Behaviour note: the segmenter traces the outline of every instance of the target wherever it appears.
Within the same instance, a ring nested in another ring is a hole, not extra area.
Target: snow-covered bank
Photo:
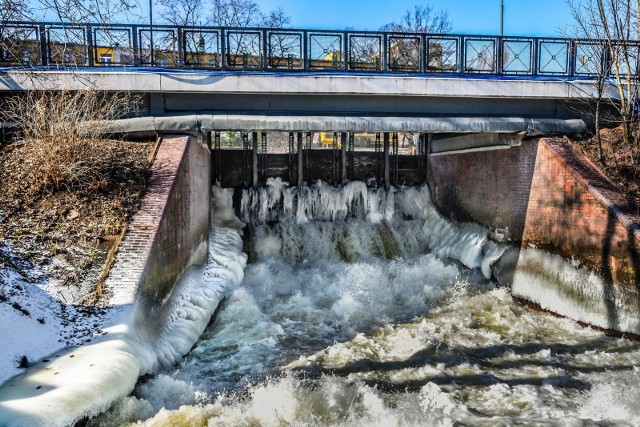
[[[170,298],[162,304],[162,318],[145,319],[146,301],[140,298],[133,304],[124,304],[113,308],[110,323],[104,330],[107,334],[86,345],[58,352],[23,374],[4,383],[0,388],[0,420],[9,425],[68,425],[83,417],[97,414],[107,409],[115,399],[127,395],[133,388],[139,375],[155,372],[160,366],[170,366],[186,353],[201,334],[222,298],[242,281],[247,257],[242,252],[241,223],[234,217],[231,205],[231,193],[220,190],[213,190],[218,207],[214,206],[208,260],[205,265],[193,267],[179,280]],[[153,333],[149,332],[148,325],[153,325]],[[158,335],[157,324],[163,325]]]
[[[79,345],[93,340],[104,333],[103,327],[110,317],[109,309],[84,309],[65,302],[64,295],[66,287],[58,280],[51,278],[41,268],[35,268],[27,263],[22,263],[22,273],[8,266],[0,270],[0,343],[0,383],[24,371],[21,365],[33,363],[64,347]],[[9,248],[4,247],[5,255],[10,257]]]

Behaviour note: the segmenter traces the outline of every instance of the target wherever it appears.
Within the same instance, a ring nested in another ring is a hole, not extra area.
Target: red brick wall
[[[208,150],[190,136],[164,136],[152,166],[150,179],[140,209],[132,218],[116,255],[114,264],[106,282],[106,292],[111,293],[110,304],[130,304],[137,292],[142,291],[147,296],[160,301],[166,296],[181,273],[187,268],[195,249],[208,241],[210,196]]]
[[[523,233],[531,184],[538,147],[537,139],[524,141],[521,146],[497,150],[433,156],[429,159],[429,182],[432,192],[432,198],[441,211],[451,219],[462,222],[469,221],[480,223],[491,229],[508,229],[510,238],[519,243]]]
[[[450,218],[460,221],[475,221],[491,229],[508,227],[511,241],[519,247],[526,247],[531,244],[568,258],[576,258],[594,267],[608,279],[635,291],[640,285],[640,218],[595,166],[583,157],[574,153],[565,141],[556,139],[525,140],[521,146],[503,150],[436,156],[431,157],[429,179],[434,201],[441,211]]]
[[[582,156],[574,153],[566,142],[556,139],[541,139],[539,146],[528,205],[525,227],[522,239],[523,248],[529,244],[550,248],[566,257],[574,257],[595,267],[608,279],[616,283],[631,285],[640,285],[640,268],[638,257],[640,250],[640,219],[635,210],[593,164]]]

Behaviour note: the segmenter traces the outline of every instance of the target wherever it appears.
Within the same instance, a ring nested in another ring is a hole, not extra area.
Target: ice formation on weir
[[[252,224],[260,224],[272,222],[293,221],[299,224],[303,224],[309,221],[345,221],[350,218],[365,219],[373,224],[404,220],[424,220],[422,230],[427,239],[429,249],[438,256],[458,260],[470,268],[479,268],[488,279],[491,275],[491,265],[499,259],[506,248],[493,243],[487,236],[487,232],[479,226],[470,224],[456,225],[443,218],[437,211],[431,200],[428,186],[403,188],[379,189],[369,189],[364,182],[353,181],[339,188],[328,185],[320,181],[312,187],[292,188],[278,178],[270,178],[264,188],[242,190],[240,214],[243,221]]]
[[[123,308],[121,322],[106,329],[107,335],[91,344],[59,352],[46,362],[20,376],[11,379],[0,388],[0,418],[2,425],[21,426],[41,425],[60,426],[69,425],[81,418],[103,412],[118,398],[131,393],[140,375],[157,371],[160,366],[171,366],[189,351],[206,326],[222,298],[242,281],[247,257],[242,251],[241,223],[233,214],[230,191],[214,188],[214,202],[208,259],[205,265],[193,267],[180,280],[165,307],[161,318],[147,319],[145,323],[135,321],[145,309],[140,299],[135,305]],[[149,333],[146,325],[161,322],[160,334]]]
[[[511,286],[513,295],[532,301],[547,310],[596,326],[640,335],[640,316],[635,304],[625,303],[614,290],[612,284],[608,284],[602,277],[584,266],[574,265],[558,255],[552,255],[537,249],[529,248],[520,251],[518,265]]]

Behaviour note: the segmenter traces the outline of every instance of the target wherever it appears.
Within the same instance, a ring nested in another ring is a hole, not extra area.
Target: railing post
[[[497,57],[495,63],[496,61],[496,74],[501,75],[504,73],[503,66],[504,68],[504,59],[503,54],[504,54],[503,50],[504,48],[503,44],[505,39],[501,36],[500,36],[495,39],[497,40],[496,53]]]
[[[139,34],[138,28],[135,24],[134,26],[131,26],[132,36],[133,53],[134,57],[133,59],[133,63],[135,67],[140,67],[140,63]]]
[[[382,63],[382,71],[383,73],[388,71],[388,34],[384,32],[383,37],[383,42]]]
[[[86,27],[87,37],[87,48],[88,50],[87,55],[88,53],[87,60],[88,58],[87,64],[90,68],[95,66],[95,56],[94,58],[95,52],[93,38],[93,32],[92,27],[89,23]]]
[[[177,35],[178,57],[178,67],[184,67],[185,63],[186,55],[186,42],[184,36],[184,28],[178,25],[177,30]]]
[[[606,44],[603,44],[602,47],[601,62],[600,66],[602,67],[600,71],[604,77],[610,75],[611,65],[612,67],[612,61],[611,54]],[[631,70],[628,70],[629,73],[631,73]],[[603,74],[606,73],[608,74]]]
[[[46,25],[39,25],[40,39],[41,62],[43,66],[47,66],[49,58],[48,59],[47,36],[47,30],[45,26]]]
[[[570,39],[567,51],[567,74],[570,78],[571,77],[575,76],[575,56],[576,54],[575,43],[572,39],[571,41]]]
[[[220,28],[220,36],[221,58],[221,70],[224,71],[227,69],[227,61],[226,32],[224,28]]]
[[[349,70],[349,47],[348,36],[348,32],[344,31],[342,36],[343,38],[343,44],[342,42],[343,48],[343,70],[346,72],[350,71]]]
[[[303,38],[302,42],[303,50],[303,69],[304,71],[308,71],[309,67],[309,58],[308,37],[308,33],[307,31],[303,31]]]
[[[465,36],[460,36],[459,39],[460,53],[459,51],[460,57],[459,56],[460,68],[460,73],[465,75],[466,71],[466,44],[465,46],[466,41],[464,37]]]
[[[422,57],[420,62],[421,72],[423,73],[427,73],[428,67],[428,59],[429,55],[428,48],[428,42],[427,44],[428,39],[426,35],[427,34],[421,34],[421,42],[422,46],[421,53]]]
[[[539,47],[538,45],[539,41],[536,37],[532,41],[532,56],[531,60],[532,62],[531,66],[532,70],[532,76],[536,76],[538,75],[539,59],[538,57],[539,53]]]
[[[263,70],[266,71],[268,70],[269,61],[268,60],[268,41],[267,36],[268,36],[266,28],[261,31],[262,44]]]

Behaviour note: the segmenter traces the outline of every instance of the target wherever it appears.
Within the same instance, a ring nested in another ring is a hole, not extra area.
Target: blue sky
[[[438,10],[447,10],[454,27],[454,32],[480,34],[499,34],[500,0],[433,0],[426,2],[411,0],[257,0],[265,11],[281,6],[292,19],[292,25],[298,27],[341,29],[347,27],[358,29],[377,29],[390,21],[399,19],[406,9],[412,8],[414,4],[431,4]],[[558,28],[564,28],[571,20],[570,12],[565,0],[505,0],[505,35],[558,36]]]

